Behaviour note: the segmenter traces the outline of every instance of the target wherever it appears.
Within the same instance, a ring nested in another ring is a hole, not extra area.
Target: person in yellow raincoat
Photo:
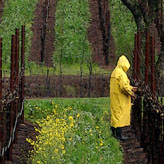
[[[122,127],[129,126],[130,126],[130,122],[131,104],[131,97],[134,96],[134,92],[135,92],[137,88],[130,85],[130,81],[128,78],[126,73],[130,67],[130,64],[127,58],[123,55],[118,59],[117,66],[116,66],[111,75],[110,82],[110,106],[111,116],[110,120],[112,133],[116,138],[121,140],[128,139],[128,138],[122,136]]]

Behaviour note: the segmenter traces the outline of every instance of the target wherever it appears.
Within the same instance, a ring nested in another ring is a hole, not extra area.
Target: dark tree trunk
[[[163,90],[164,86],[164,39],[161,43],[161,49],[160,54],[158,60],[156,64],[156,70],[157,84],[158,92],[159,96],[164,96],[164,88]]]
[[[158,60],[156,64],[157,82],[157,84],[158,88],[163,88],[164,86],[164,44],[164,32],[163,9],[163,0],[143,0],[145,1],[140,0],[136,1],[128,0],[121,0],[124,5],[131,11],[134,17],[137,27],[137,31],[141,31],[144,32],[148,29],[149,29],[152,24],[155,24],[156,28],[157,28],[158,36],[160,39],[161,44],[161,48]],[[163,91],[160,89],[159,92],[160,96],[164,96],[164,91]],[[142,41],[142,44],[144,44],[144,38]]]

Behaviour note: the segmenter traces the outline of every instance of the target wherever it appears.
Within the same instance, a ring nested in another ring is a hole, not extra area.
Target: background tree
[[[123,5],[121,1],[111,0],[110,0],[109,7],[110,5],[111,17],[111,26],[112,32],[111,32],[114,38],[116,49],[116,53],[118,57],[122,54],[126,54],[126,55],[132,64],[132,57],[134,46],[134,34],[136,31],[136,24],[134,20],[134,18],[132,14],[128,9],[127,11],[127,7]]]
[[[152,24],[154,24],[156,29],[157,29],[158,36],[160,40],[161,44],[161,48],[159,56],[157,58],[156,67],[156,71],[158,76],[158,82],[159,88],[163,88],[164,86],[164,32],[163,9],[163,0],[121,0],[124,5],[131,11],[134,17],[137,27],[137,31],[146,32],[148,29],[149,31]],[[164,94],[161,90],[160,93],[162,95]],[[143,40],[142,44],[144,42]]]

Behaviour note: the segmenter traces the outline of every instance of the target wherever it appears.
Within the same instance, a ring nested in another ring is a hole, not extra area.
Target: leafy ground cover
[[[66,163],[70,164],[77,163],[94,164],[98,163],[104,164],[108,163],[113,164],[117,164],[122,163],[122,153],[119,147],[119,143],[112,137],[109,128],[109,98],[87,99],[88,98],[82,99],[77,98],[75,99],[67,99],[35,100],[28,100],[25,105],[25,115],[27,119],[33,122],[37,122],[40,128],[35,128],[39,133],[35,141],[28,139],[26,140],[33,145],[34,149],[31,153],[31,158],[29,159],[29,163],[44,163],[48,164],[57,163]]]

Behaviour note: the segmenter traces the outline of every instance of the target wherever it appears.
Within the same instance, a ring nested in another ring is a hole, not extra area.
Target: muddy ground
[[[31,123],[27,121],[24,121],[24,123],[21,123],[18,127],[18,132],[17,139],[16,143],[13,144],[13,148],[12,161],[9,161],[4,164],[26,164],[30,155],[29,151],[30,152],[33,149],[31,145],[26,141],[26,138],[30,138],[30,139],[34,140],[36,139],[36,135],[38,135],[37,131],[36,133],[34,129],[34,124]]]
[[[104,97],[109,96],[109,76],[92,76],[91,78],[87,76],[82,76],[84,77],[78,76],[73,76],[67,75],[69,76],[51,76],[47,78],[46,76],[36,76],[26,77],[25,97],[27,98],[46,97],[95,97]]]

